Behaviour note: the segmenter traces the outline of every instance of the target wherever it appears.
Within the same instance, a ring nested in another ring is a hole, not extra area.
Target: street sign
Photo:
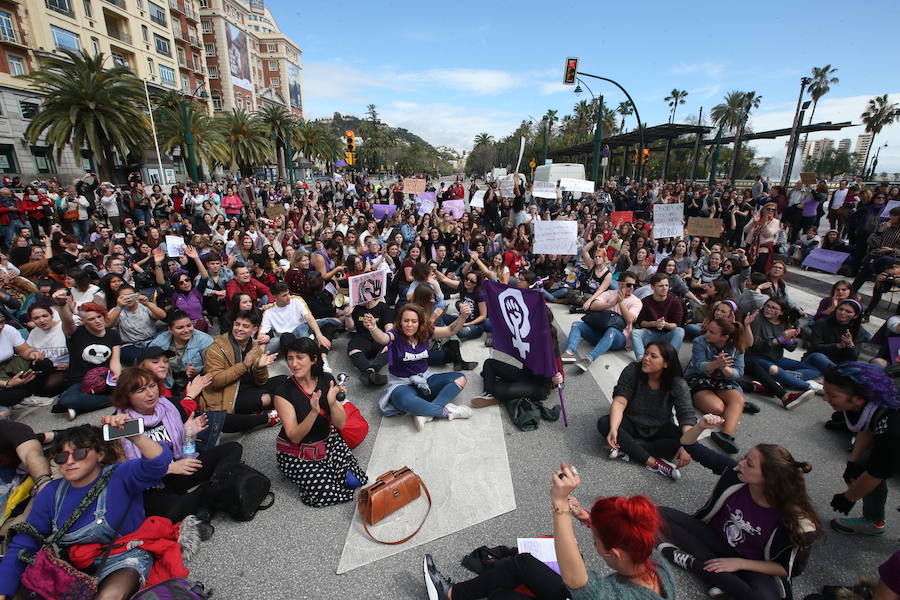
[[[536,162],[533,158],[529,163],[530,168],[534,169],[535,168],[537,163]]]

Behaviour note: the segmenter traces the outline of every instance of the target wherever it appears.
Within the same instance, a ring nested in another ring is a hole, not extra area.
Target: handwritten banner
[[[610,221],[613,225],[613,226],[617,227],[624,223],[629,222],[633,222],[634,218],[632,211],[613,211],[610,216]]]
[[[387,272],[381,269],[358,275],[349,277],[348,279],[350,298],[350,306],[355,306],[366,303],[373,300],[385,297],[387,285]]]
[[[577,221],[545,221],[534,222],[534,254],[574,255],[577,253]]]
[[[722,219],[715,218],[689,217],[687,231],[692,235],[715,238],[720,237],[723,231],[723,224]]]
[[[900,200],[890,200],[885,206],[881,213],[881,219],[888,219],[890,215],[891,210],[896,207],[900,206]]]
[[[594,181],[565,178],[560,178],[560,184],[563,190],[572,192],[589,193],[594,193]]]
[[[419,203],[418,215],[422,215],[431,213],[436,203],[436,192],[424,192],[417,195],[417,199]]]
[[[532,195],[537,198],[554,199],[556,198],[556,185],[551,182],[545,182],[537,181],[533,183],[532,190]]]
[[[448,200],[443,202],[442,207],[444,210],[452,215],[454,219],[458,219],[462,217],[463,214],[465,214],[465,206],[463,200]]]
[[[426,190],[426,183],[424,179],[412,178],[405,178],[403,181],[403,192],[406,194],[423,194]]]
[[[809,268],[812,268],[834,274],[838,272],[846,260],[850,255],[847,253],[828,250],[821,248],[814,248],[803,261],[802,265]]]
[[[470,201],[470,208],[484,208],[484,198],[486,194],[486,190],[477,190],[473,195]]]
[[[373,210],[374,216],[376,220],[381,220],[386,216],[392,217],[397,209],[396,205],[390,204],[373,204]]]
[[[801,172],[799,175],[801,183],[805,185],[816,185],[817,181],[816,172]]]
[[[183,238],[179,236],[166,235],[165,239],[167,254],[170,257],[180,257],[185,255],[184,249],[185,247],[185,242]]]
[[[683,225],[684,203],[677,203],[675,204],[661,204],[653,205],[653,237],[658,240],[662,238],[673,238],[682,236],[684,229]]]

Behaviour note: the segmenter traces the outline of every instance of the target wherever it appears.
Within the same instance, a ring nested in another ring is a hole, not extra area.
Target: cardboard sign
[[[533,253],[538,254],[571,255],[577,254],[577,221],[556,221],[538,221],[534,223],[534,236]]]
[[[428,214],[432,212],[436,203],[436,192],[426,192],[424,193],[418,194],[417,199],[419,203],[418,215]]]
[[[165,239],[167,254],[170,257],[180,257],[185,255],[184,249],[185,245],[185,242],[183,238],[179,236],[166,235]]]
[[[682,236],[684,229],[683,225],[684,203],[678,203],[676,204],[661,204],[653,205],[653,237],[658,240],[662,238],[673,238]]]
[[[551,182],[534,182],[532,188],[532,195],[537,198],[554,199],[556,198],[556,185]]]
[[[888,219],[890,215],[891,210],[896,207],[900,205],[900,200],[892,200],[887,202],[881,214],[881,219]]]
[[[376,204],[372,206],[375,219],[381,221],[387,214],[388,218],[393,216],[397,209],[396,205],[390,204]]]
[[[560,184],[563,190],[572,192],[589,193],[589,194],[594,192],[594,181],[566,178],[560,178]]]
[[[470,208],[484,208],[484,198],[486,194],[486,190],[479,190],[474,193],[470,202]]]
[[[426,190],[426,183],[424,179],[412,178],[405,178],[403,181],[403,194],[423,194]]]
[[[275,203],[277,204],[272,204],[266,207],[266,213],[267,217],[274,220],[277,217],[285,215],[285,210],[283,204],[279,203]]]
[[[816,269],[834,274],[838,272],[850,254],[819,248],[815,248],[807,255],[802,264],[803,266]]]
[[[499,179],[498,183],[499,191],[504,197],[508,196],[512,196],[514,193],[514,185],[515,183],[512,175],[508,175]]]
[[[687,229],[690,234],[703,237],[717,238],[721,236],[723,231],[723,224],[722,219],[715,218],[689,217]]]
[[[459,219],[465,212],[465,206],[463,200],[448,200],[443,202],[442,207],[444,210],[452,215],[454,219]]]
[[[385,297],[387,289],[387,272],[382,270],[377,270],[359,275],[349,277],[348,279],[350,298],[350,306],[356,306],[377,299]]]
[[[816,185],[817,181],[816,172],[801,172],[799,175],[801,183],[805,185]]]
[[[626,222],[633,222],[634,219],[632,211],[613,211],[610,216],[610,221],[615,228]]]

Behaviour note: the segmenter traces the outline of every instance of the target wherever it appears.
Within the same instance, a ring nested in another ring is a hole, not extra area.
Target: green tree
[[[337,140],[330,128],[320,122],[306,122],[296,125],[294,143],[298,152],[312,162],[319,160],[331,165],[337,147]]]
[[[625,118],[635,112],[629,100],[625,102],[620,102],[615,112],[621,115],[621,122],[618,130],[620,133],[624,131]]]
[[[225,139],[227,163],[236,164],[242,176],[246,177],[251,175],[254,166],[266,163],[270,157],[271,143],[266,133],[265,127],[258,117],[241,109],[233,109],[231,113],[226,113],[216,118],[217,126]]]
[[[812,81],[809,87],[809,91],[813,104],[809,120],[809,124],[813,124],[813,117],[819,100],[830,91],[832,85],[838,85],[839,79],[833,75],[839,70],[832,67],[829,63],[823,67],[812,67]]]
[[[670,109],[670,117],[669,122],[674,124],[674,119],[677,108],[679,104],[685,104],[685,99],[688,95],[688,91],[684,90],[672,89],[670,93],[664,100],[668,105]]]
[[[481,145],[487,145],[492,144],[494,140],[492,136],[486,132],[482,132],[475,136],[474,141],[474,146],[477,147]]]
[[[93,56],[86,51],[77,52],[61,49],[62,56],[40,56],[39,61],[40,68],[22,77],[31,83],[31,90],[44,97],[40,108],[25,130],[25,138],[34,145],[43,134],[47,144],[59,160],[65,147],[69,147],[78,161],[85,143],[98,163],[101,179],[113,180],[114,151],[124,158],[132,151],[142,151],[151,136],[148,116],[144,111],[146,103],[143,85],[128,68],[116,65],[105,69],[106,57],[101,52]]]
[[[714,124],[719,125],[732,132],[737,130],[746,120],[751,110],[759,106],[761,99],[755,92],[747,92],[735,90],[725,95],[724,102],[714,106],[711,111],[710,115]]]
[[[831,179],[836,175],[849,173],[852,167],[854,156],[846,150],[838,150],[830,148],[820,154],[822,155],[816,160],[812,166],[817,175],[827,179]]]
[[[864,174],[871,150],[874,146],[874,140],[878,133],[885,127],[895,122],[900,116],[900,106],[896,103],[889,102],[887,93],[886,94],[870,99],[865,110],[861,115],[861,119],[865,127],[866,132],[872,134],[872,139],[863,162]]]
[[[228,159],[223,135],[218,127],[216,119],[210,116],[202,109],[191,103],[188,107],[188,117],[189,129],[193,135],[195,151],[202,162],[212,169],[217,165],[224,164]],[[161,150],[171,152],[176,148],[179,149],[186,173],[188,172],[188,152],[184,137],[184,127],[180,105],[173,108],[166,106],[159,106],[155,112],[158,139]]]
[[[397,146],[398,140],[394,130],[380,120],[377,110],[376,105],[370,103],[367,107],[367,118],[362,124],[364,143],[359,150],[363,159],[364,164],[371,170],[379,170],[385,158],[391,150]]]
[[[266,105],[255,114],[265,134],[272,142],[279,178],[284,179],[287,173],[287,162],[293,158],[286,156],[286,142],[290,141],[293,136],[293,129],[296,123],[296,119],[283,105]]]

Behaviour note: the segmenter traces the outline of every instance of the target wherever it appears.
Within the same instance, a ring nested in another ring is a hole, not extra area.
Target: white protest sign
[[[470,208],[484,208],[484,198],[487,190],[479,190],[474,193],[470,202]]]
[[[537,181],[533,183],[532,190],[532,195],[537,198],[554,199],[556,198],[556,185],[551,182],[541,182]]]
[[[512,175],[499,179],[499,190],[503,196],[512,196],[514,192],[514,180]]]
[[[890,213],[892,209],[900,205],[900,200],[890,200],[885,206],[880,215],[883,220],[889,218]]]
[[[350,298],[350,306],[356,306],[380,298],[384,298],[386,294],[387,282],[387,272],[382,270],[378,270],[349,277],[348,279]]]
[[[180,257],[185,255],[184,251],[185,243],[183,238],[179,236],[174,236],[166,235],[165,240],[168,257]]]
[[[355,184],[348,184],[347,187],[347,193],[355,193],[356,191]]]
[[[573,255],[577,254],[577,221],[562,221],[538,221],[534,223],[534,254]]]
[[[594,193],[594,181],[565,178],[560,178],[560,184],[563,190],[572,192],[589,193]]]
[[[653,205],[653,237],[658,240],[662,238],[672,238],[682,236],[684,231],[683,223],[684,207],[684,203],[677,203],[673,204],[661,204]]]

